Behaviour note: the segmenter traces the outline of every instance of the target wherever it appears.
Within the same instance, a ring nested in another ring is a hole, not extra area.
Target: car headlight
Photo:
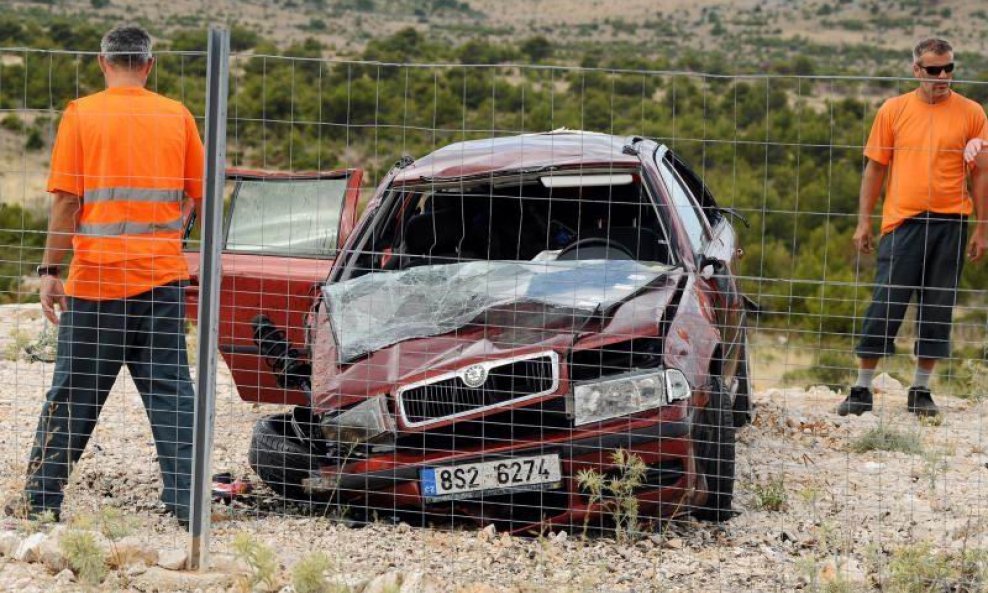
[[[333,443],[354,444],[379,441],[395,434],[396,430],[395,424],[387,405],[387,395],[380,395],[371,398],[336,415],[331,417],[324,415],[319,423],[325,440]]]
[[[578,384],[573,387],[573,408],[574,424],[578,426],[628,415],[660,407],[677,400],[687,399],[691,394],[689,385],[683,373],[674,369],[628,373],[603,380]]]

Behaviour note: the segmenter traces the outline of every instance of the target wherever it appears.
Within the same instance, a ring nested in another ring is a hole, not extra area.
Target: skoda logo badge
[[[463,372],[462,377],[463,382],[470,388],[478,388],[486,382],[488,371],[481,365],[474,365],[469,367]]]

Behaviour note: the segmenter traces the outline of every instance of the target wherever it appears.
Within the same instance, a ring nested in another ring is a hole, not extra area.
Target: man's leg
[[[855,350],[859,358],[858,379],[849,394],[837,409],[838,415],[859,414],[872,409],[871,381],[880,358],[895,353],[894,340],[900,327],[910,300],[921,279],[921,251],[915,251],[911,242],[916,241],[916,224],[911,221],[907,221],[898,228],[882,237],[879,243],[874,293],[865,315],[860,338]]]
[[[950,355],[950,339],[957,287],[964,263],[964,250],[966,243],[966,227],[964,222],[951,220],[930,222],[927,230],[929,248],[923,272],[922,287],[919,292],[917,318],[917,337],[915,352],[918,358],[915,380],[909,391],[907,407],[910,411],[923,416],[933,416],[939,413],[930,393],[929,381],[937,361]]]
[[[68,309],[61,314],[58,335],[57,358],[52,385],[41,413],[29,462],[25,493],[32,512],[49,510],[59,513],[63,498],[63,490],[73,468],[85,449],[108,393],[113,385],[123,360],[123,310],[119,301],[99,302],[68,298]]]
[[[194,412],[194,392],[188,367],[185,332],[184,290],[180,285],[174,284],[156,288],[130,301],[132,315],[129,324],[127,363],[136,385],[142,396],[154,437],[164,488],[161,498],[169,510],[180,520],[187,521],[190,515],[192,444]]]

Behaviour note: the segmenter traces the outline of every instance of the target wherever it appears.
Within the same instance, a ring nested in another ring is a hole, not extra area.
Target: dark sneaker
[[[851,388],[850,393],[838,407],[836,412],[840,416],[846,416],[850,414],[860,415],[873,409],[873,397],[871,391],[865,387],[856,386]]]
[[[907,407],[908,411],[922,417],[935,417],[940,415],[940,411],[934,402],[932,397],[931,392],[928,388],[912,386],[908,391],[907,400]]]

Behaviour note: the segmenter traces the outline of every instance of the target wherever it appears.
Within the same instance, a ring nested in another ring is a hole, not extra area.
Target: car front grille
[[[478,364],[487,372],[485,381],[477,387],[468,386],[463,377],[467,369],[438,377],[430,382],[411,386],[399,391],[398,399],[405,422],[411,427],[446,420],[488,408],[494,408],[509,403],[551,393],[557,389],[559,373],[558,355],[550,352],[523,359]]]

